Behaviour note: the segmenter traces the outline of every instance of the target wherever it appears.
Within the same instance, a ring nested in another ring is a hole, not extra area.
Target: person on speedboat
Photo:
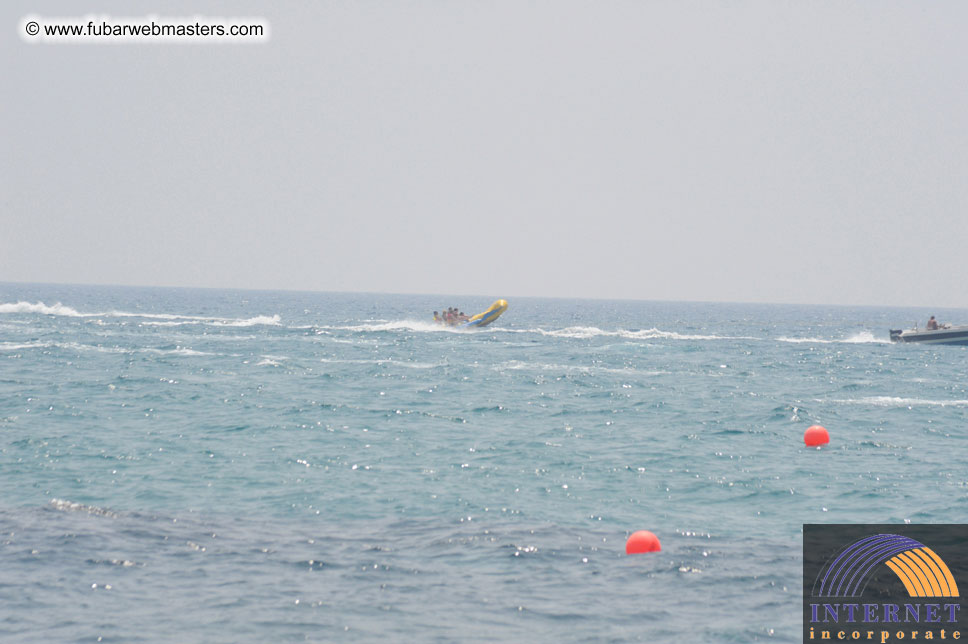
[[[936,322],[935,316],[931,316],[926,326],[926,330],[940,330],[949,329],[952,327],[948,324],[943,324]]]

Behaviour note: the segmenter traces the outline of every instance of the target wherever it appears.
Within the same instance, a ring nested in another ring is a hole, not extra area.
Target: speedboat
[[[894,342],[907,342],[914,343],[968,345],[968,326],[946,326],[933,330],[922,329],[902,330],[890,329],[890,339]]]

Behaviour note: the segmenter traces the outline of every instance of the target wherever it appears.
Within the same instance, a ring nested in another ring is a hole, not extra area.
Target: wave
[[[248,319],[220,320],[217,321],[219,326],[242,327],[246,327],[259,325],[276,326],[281,324],[281,317],[277,314],[270,316],[256,316]]]
[[[173,349],[156,349],[152,348],[144,349],[138,349],[137,351],[162,355],[189,356],[212,356],[217,354],[208,352],[204,352],[182,347],[177,347]]]
[[[516,360],[512,360],[491,367],[495,371],[511,370],[535,370],[590,374],[595,373],[607,373],[621,375],[629,375],[634,374],[642,376],[655,376],[669,373],[662,371],[642,371],[632,368],[615,368],[598,366],[576,365],[566,365],[550,363],[533,363]]]
[[[54,348],[71,350],[76,351],[94,351],[104,353],[129,353],[135,351],[132,349],[127,349],[116,346],[106,346],[90,345],[74,342],[57,342],[49,341],[45,342],[37,341],[32,342],[22,343],[5,342],[0,343],[0,351],[15,351],[25,349],[50,349]]]
[[[92,345],[74,342],[49,342],[34,341],[25,343],[7,342],[0,342],[0,352],[13,351],[28,349],[64,349],[74,351],[90,351],[102,353],[119,354],[148,353],[162,355],[189,356],[210,356],[218,354],[199,351],[184,347],[177,346],[172,349],[164,349],[137,347],[128,348],[117,346]]]
[[[643,330],[629,330],[621,329],[610,331],[596,327],[574,326],[556,330],[547,330],[539,328],[525,330],[524,332],[536,333],[547,336],[580,339],[584,339],[596,337],[616,337],[630,339],[710,340],[755,340],[756,338],[745,336],[723,336],[707,334],[686,334],[669,331],[664,331],[654,328]]]
[[[429,369],[446,366],[441,363],[411,362],[401,360],[387,359],[340,359],[320,358],[320,362],[333,364],[386,365],[398,366],[415,369]]]
[[[50,505],[53,509],[66,512],[84,512],[95,515],[109,517],[118,517],[117,513],[106,509],[94,506],[90,506],[61,499],[54,498],[50,500]]]
[[[47,306],[42,302],[32,303],[24,301],[20,301],[16,303],[0,303],[0,313],[36,313],[48,315],[55,315],[73,317],[87,317],[91,314],[83,314],[72,308],[64,305],[58,302],[52,306]]]
[[[0,351],[15,351],[24,349],[45,348],[49,348],[53,344],[45,342],[28,342],[24,343],[8,342],[0,342]]]
[[[105,317],[138,318],[149,320],[141,324],[160,326],[175,326],[187,324],[207,324],[218,326],[245,327],[259,325],[280,325],[281,317],[277,314],[269,316],[261,315],[250,318],[229,318],[162,313],[132,312],[112,310],[113,311],[88,313],[82,312],[58,302],[53,305],[47,305],[42,302],[33,303],[24,301],[13,303],[0,303],[0,313],[29,313],[80,318],[98,318]]]
[[[281,316],[277,314],[269,316],[263,315],[243,319],[239,318],[226,318],[191,316],[181,316],[169,314],[137,314],[116,311],[99,315],[105,317],[111,316],[120,317],[138,317],[147,319],[140,325],[147,326],[171,327],[191,325],[202,325],[222,327],[247,327],[260,325],[273,326],[281,326]]]
[[[187,321],[145,321],[140,323],[143,326],[174,327],[179,326],[204,324],[200,321]]]
[[[264,354],[260,356],[261,360],[254,366],[283,366],[283,363],[291,359],[286,356]]]
[[[846,404],[858,404],[888,407],[940,406],[941,407],[968,407],[968,400],[937,400],[883,396],[872,396],[858,399],[841,399],[831,400],[830,402]]]

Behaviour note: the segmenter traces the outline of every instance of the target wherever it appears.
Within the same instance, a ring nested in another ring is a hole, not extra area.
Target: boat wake
[[[74,309],[59,302],[51,306],[46,305],[42,302],[33,303],[22,301],[15,303],[0,303],[0,313],[35,313],[47,315],[53,315],[73,317],[87,317],[99,314],[83,314]]]
[[[281,317],[277,315],[267,316],[262,315],[249,318],[208,318],[185,316],[175,316],[175,320],[167,321],[147,321],[140,323],[144,326],[177,326],[203,324],[211,326],[236,327],[245,327],[261,325],[270,326],[281,326]],[[162,317],[159,315],[142,315],[118,314],[123,317]],[[109,316],[113,314],[105,314]]]
[[[869,331],[863,331],[847,338],[837,339],[810,337],[803,338],[783,337],[778,337],[776,341],[798,344],[802,343],[817,344],[890,344],[889,339],[875,337],[873,333]]]
[[[101,312],[83,312],[60,302],[50,305],[40,302],[19,301],[14,303],[0,303],[0,314],[30,314],[85,319],[101,324],[107,318],[132,319],[144,327],[175,327],[197,325],[226,327],[283,326],[280,314],[260,315],[248,318],[233,318],[167,313],[135,312],[114,310]],[[524,328],[488,327],[486,332],[527,334],[570,339],[614,338],[632,340],[713,341],[728,340],[766,340],[764,337],[721,335],[705,333],[687,333],[661,330],[655,327],[647,329],[620,329],[608,330],[593,326],[576,326],[560,328]],[[335,325],[285,326],[291,329],[314,329],[317,335],[326,335],[332,332],[378,333],[383,332],[450,333],[462,334],[481,333],[483,329],[443,325],[426,320],[403,319],[399,320],[368,320],[357,324]],[[871,331],[862,331],[845,338],[799,337],[779,336],[776,341],[795,344],[888,344],[890,339],[875,336]]]
[[[486,333],[532,334],[550,337],[578,339],[586,339],[600,337],[609,337],[639,340],[659,339],[682,340],[753,340],[758,339],[750,336],[724,336],[709,334],[687,334],[660,330],[656,328],[644,330],[628,330],[624,329],[606,330],[596,327],[574,326],[559,329],[488,327],[486,331],[464,327],[450,327],[431,322],[407,320],[377,321],[353,325],[320,325],[315,327],[317,334],[323,335],[332,332],[412,332],[473,334]]]
[[[353,325],[319,325],[315,327],[317,335],[324,335],[332,331],[367,332],[417,332],[438,333],[442,332],[451,333],[475,333],[479,331],[458,327],[451,327],[432,322],[411,320],[400,320],[396,321],[374,321],[366,323]]]
[[[883,396],[872,396],[856,399],[840,399],[832,400],[829,402],[844,404],[856,404],[869,405],[881,407],[917,407],[921,406],[944,407],[968,407],[968,400],[957,399],[953,400],[938,400]]]
[[[433,322],[409,320],[396,320],[394,321],[374,321],[361,324],[339,325],[319,325],[315,327],[317,334],[322,335],[334,332],[411,332],[477,334],[483,332],[517,334],[531,334],[558,338],[587,339],[599,337],[607,337],[637,340],[663,339],[674,340],[752,340],[763,339],[750,336],[730,336],[710,334],[694,334],[665,331],[656,328],[646,329],[625,329],[607,330],[590,326],[574,326],[557,329],[548,329],[539,327],[525,328],[490,327],[486,330],[444,326]]]
[[[138,353],[152,354],[166,356],[184,356],[188,357],[201,356],[212,356],[219,355],[214,353],[194,350],[188,347],[178,346],[171,348],[131,347],[96,345],[73,342],[40,341],[20,342],[0,342],[0,353],[7,352],[16,352],[37,349],[45,350],[50,349],[58,349],[77,352],[93,352],[111,354],[123,354],[130,355]]]
[[[79,318],[136,318],[144,320],[140,323],[145,326],[177,326],[195,324],[204,324],[213,326],[244,327],[260,325],[276,326],[281,324],[281,318],[278,314],[269,316],[263,315],[247,318],[229,318],[161,313],[114,311],[88,313],[79,311],[71,307],[58,302],[53,305],[47,305],[42,302],[33,303],[24,301],[13,303],[0,303],[0,314],[35,314]]]
[[[723,336],[711,334],[687,334],[661,330],[654,328],[643,330],[633,330],[619,329],[612,331],[606,330],[596,327],[575,326],[557,330],[547,330],[539,328],[525,330],[524,332],[535,333],[545,336],[582,339],[598,337],[613,337],[638,340],[660,339],[681,340],[753,340],[757,338],[742,336]]]

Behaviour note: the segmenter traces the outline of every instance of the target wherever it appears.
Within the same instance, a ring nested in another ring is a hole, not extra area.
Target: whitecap
[[[43,348],[48,348],[52,346],[52,343],[40,342],[29,342],[25,343],[7,342],[0,342],[0,351],[15,351],[24,349]]]
[[[53,509],[66,512],[84,512],[95,515],[109,517],[118,517],[116,513],[106,509],[82,504],[55,498],[51,498],[50,503]]]
[[[858,404],[888,407],[940,406],[941,407],[964,407],[968,406],[968,400],[959,399],[951,400],[937,400],[884,396],[873,396],[857,399],[839,399],[833,400],[830,402],[846,404]]]
[[[92,345],[74,342],[49,342],[42,344],[43,348],[55,348],[76,351],[90,351],[95,352],[116,354],[121,353],[128,353],[132,350],[117,346]]]
[[[416,362],[388,359],[343,359],[319,358],[320,362],[335,364],[388,365],[397,366],[415,369],[430,369],[445,366],[439,363]]]
[[[247,327],[259,325],[276,326],[281,324],[281,317],[277,314],[270,316],[261,315],[246,319],[237,319],[233,320],[219,319],[212,323],[213,326]]]
[[[197,325],[203,323],[200,321],[185,320],[183,321],[144,321],[139,324],[143,326],[171,327],[189,325]]]
[[[32,303],[24,301],[20,301],[16,303],[0,303],[0,313],[35,313],[50,315],[84,318],[118,317],[125,318],[141,318],[145,320],[142,325],[173,326],[203,323],[219,326],[234,326],[241,327],[259,325],[280,325],[281,317],[277,314],[269,316],[261,315],[249,318],[227,318],[166,313],[132,312],[115,310],[104,312],[96,312],[92,313],[82,312],[58,302],[50,307],[42,302]]]
[[[537,363],[513,360],[491,367],[495,371],[512,370],[536,370],[591,374],[592,373],[607,373],[621,375],[628,375],[635,374],[648,376],[653,375],[661,375],[666,372],[654,371],[643,372],[632,368],[615,368],[591,365],[566,365],[551,363]]]
[[[580,339],[584,339],[596,337],[615,337],[640,340],[657,339],[687,340],[691,341],[718,340],[753,340],[757,338],[742,336],[723,336],[704,334],[686,334],[669,331],[664,331],[654,328],[643,330],[633,330],[619,329],[612,331],[604,330],[597,327],[575,326],[556,330],[547,330],[539,328],[531,329],[527,331],[547,336]]]
[[[53,315],[73,317],[87,317],[93,314],[83,314],[74,309],[59,302],[51,306],[46,305],[42,302],[32,303],[24,301],[19,301],[15,303],[0,303],[0,313],[37,313],[47,315]]]
[[[199,351],[184,347],[177,347],[174,349],[160,349],[150,348],[140,350],[146,353],[151,353],[163,355],[186,356],[211,356],[217,354]]]

